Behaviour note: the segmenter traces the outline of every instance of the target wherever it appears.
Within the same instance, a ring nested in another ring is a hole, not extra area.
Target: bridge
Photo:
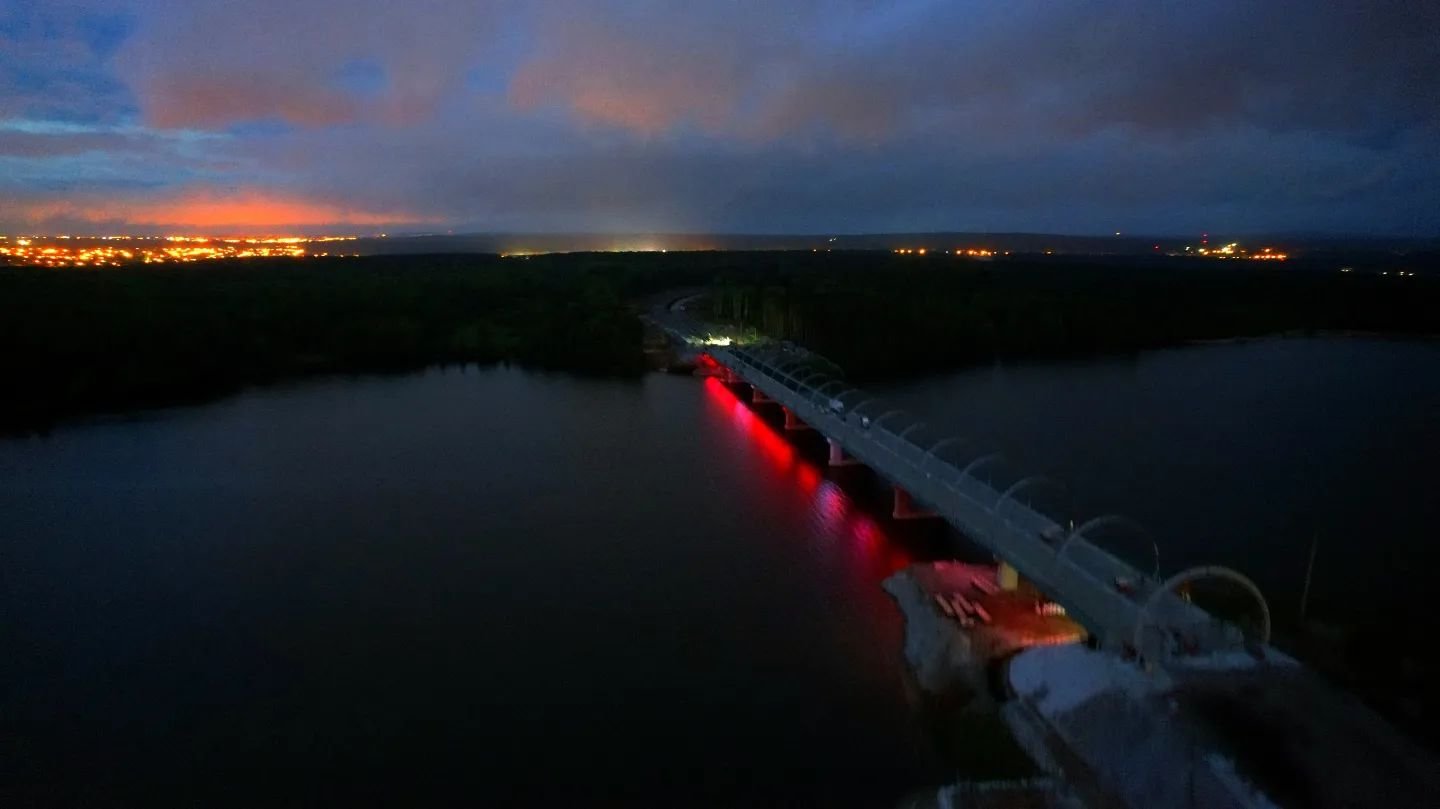
[[[1134,522],[1117,515],[1102,516],[1073,525],[1066,517],[1048,514],[1035,495],[1058,484],[1040,476],[1022,477],[1006,485],[991,475],[1003,456],[966,451],[967,441],[951,436],[935,436],[919,419],[844,381],[835,365],[795,345],[770,340],[744,345],[709,336],[717,330],[688,316],[679,302],[649,318],[659,327],[701,353],[727,383],[750,385],[758,401],[770,400],[784,408],[787,427],[815,429],[829,442],[831,464],[864,463],[895,486],[896,517],[931,515],[942,518],[965,536],[995,555],[1012,580],[1021,577],[1064,608],[1104,648],[1138,656],[1148,664],[1166,668],[1202,658],[1235,658],[1232,653],[1257,650],[1270,642],[1270,614],[1262,593],[1247,577],[1219,565],[1193,568],[1162,578],[1157,545],[1147,539],[1148,555],[1142,562],[1121,557],[1095,540],[1100,533],[1122,530],[1137,538],[1146,536]],[[1202,579],[1220,579],[1248,594],[1257,605],[1257,623],[1246,627],[1212,616],[1182,595],[1182,586]]]

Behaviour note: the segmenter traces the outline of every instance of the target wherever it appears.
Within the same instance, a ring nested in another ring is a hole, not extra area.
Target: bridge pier
[[[832,467],[842,467],[846,466],[859,465],[861,462],[855,458],[846,456],[843,446],[839,442],[832,438],[826,438],[829,449],[828,465]]]
[[[938,516],[935,512],[917,507],[911,494],[899,486],[892,486],[894,497],[892,511],[892,518],[898,520],[905,520],[933,518]]]
[[[799,420],[789,408],[782,407],[784,414],[784,429],[792,431],[809,430],[813,428]]]
[[[762,404],[773,403],[776,401],[765,394],[757,387],[752,387],[751,399],[754,404]]]
[[[997,570],[997,584],[1001,590],[1008,591],[1013,591],[1018,589],[1019,579],[1018,571],[1010,564],[1004,560],[1000,560]]]

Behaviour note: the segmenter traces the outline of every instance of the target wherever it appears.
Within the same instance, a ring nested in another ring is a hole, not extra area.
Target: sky
[[[647,232],[836,233],[931,231],[1184,234],[1200,231],[1440,236],[1440,3],[1425,0],[579,0],[0,0],[0,233],[204,232]]]

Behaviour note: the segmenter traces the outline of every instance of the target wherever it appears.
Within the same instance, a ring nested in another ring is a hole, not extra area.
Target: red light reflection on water
[[[856,547],[862,549],[871,563],[887,575],[908,566],[913,560],[911,555],[904,547],[889,541],[881,529],[872,518],[864,514],[855,514],[850,524]]]
[[[819,513],[823,515],[828,527],[838,531],[842,524],[850,505],[849,499],[834,482],[826,480],[821,486],[816,496],[816,502],[819,508]]]
[[[809,494],[813,494],[821,484],[823,479],[821,473],[814,467],[805,463],[800,463],[797,468],[797,478],[802,488]]]
[[[904,636],[899,614],[891,598],[879,586],[888,576],[912,563],[911,554],[886,533],[883,524],[862,510],[839,484],[827,477],[823,466],[808,459],[775,427],[765,421],[724,384],[714,378],[705,379],[706,396],[739,435],[759,448],[757,456],[766,460],[758,469],[762,485],[775,491],[781,501],[809,519],[808,529],[795,533],[795,541],[804,545],[795,558],[814,568],[815,583],[807,585],[825,596],[845,655],[836,662],[858,675],[863,670],[880,682],[894,682],[896,661],[894,650],[901,648]]]
[[[704,384],[708,394],[718,402],[728,404],[733,422],[739,430],[753,439],[767,457],[771,459],[778,472],[785,472],[792,468],[796,461],[795,449],[784,438],[777,434],[742,402],[723,384],[713,377],[708,377]]]
[[[836,483],[825,478],[820,469],[800,456],[793,445],[749,408],[725,384],[710,376],[703,382],[708,394],[714,401],[729,408],[732,423],[756,443],[779,474],[792,475],[799,488],[812,499],[812,507],[826,531],[832,535],[849,539],[843,552],[859,568],[878,580],[912,563],[911,555],[902,547],[892,541],[874,519],[855,508],[850,496]]]

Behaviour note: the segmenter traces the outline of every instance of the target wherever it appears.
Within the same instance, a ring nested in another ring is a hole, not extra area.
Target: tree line
[[[1440,333],[1440,279],[1216,262],[1017,258],[988,262],[867,252],[589,253],[503,258],[491,255],[378,256],[357,258],[260,259],[91,270],[0,268],[0,366],[8,391],[0,400],[0,433],[36,430],[77,415],[211,399],[249,386],[308,374],[403,371],[435,364],[505,362],[587,374],[636,375],[644,369],[640,314],[650,295],[681,288],[708,287],[713,317],[799,342],[828,356],[858,378],[907,375],[997,359],[1131,351],[1181,342],[1300,330],[1357,330],[1405,334]]]
[[[711,303],[715,318],[751,326],[775,337],[793,340],[826,355],[858,378],[896,376],[996,360],[1128,352],[1180,343],[1287,332],[1357,331],[1415,335],[1440,333],[1440,279],[1293,266],[1277,268],[1254,263],[1180,259],[1171,261],[1110,259],[969,261],[950,257],[822,256],[781,259],[723,273],[712,285]]]
[[[102,270],[0,269],[0,369],[8,391],[0,400],[0,432],[32,431],[78,415],[204,400],[254,385],[308,374],[405,371],[433,364],[506,362],[589,374],[634,375],[643,370],[642,331],[634,303],[638,297],[671,285],[704,281],[674,263],[586,255],[504,259],[497,256],[460,255],[351,258],[257,259],[183,265],[144,265]]]

